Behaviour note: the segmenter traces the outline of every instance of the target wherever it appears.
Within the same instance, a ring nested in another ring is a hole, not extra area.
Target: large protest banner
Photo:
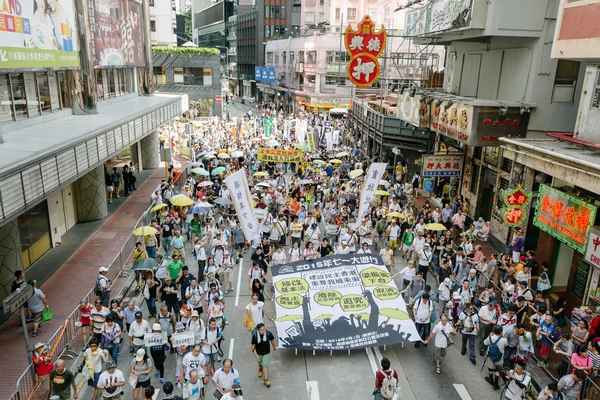
[[[405,341],[416,341],[420,339],[413,321],[409,317],[404,300],[379,256],[364,254],[358,255],[334,255],[311,261],[301,261],[272,267],[273,282],[275,287],[276,323],[280,347],[287,348],[325,350],[346,350],[393,344]]]
[[[258,160],[268,162],[277,162],[288,163],[295,162],[297,163],[302,161],[302,150],[285,150],[265,148],[259,148],[257,151],[257,156]]]
[[[360,225],[363,219],[367,216],[370,211],[371,203],[374,197],[374,194],[385,171],[387,164],[385,163],[372,163],[370,166],[364,181],[361,193],[359,210],[356,225]]]
[[[226,177],[226,184],[230,191],[231,196],[237,216],[241,223],[241,226],[247,241],[250,242],[253,240],[260,240],[258,229],[258,223],[254,213],[254,208],[252,204],[249,188],[246,177],[244,168],[243,168]]]

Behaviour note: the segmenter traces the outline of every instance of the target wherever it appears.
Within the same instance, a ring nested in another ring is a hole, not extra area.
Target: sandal
[[[436,372],[437,374],[441,374],[441,370],[440,367],[436,367]]]

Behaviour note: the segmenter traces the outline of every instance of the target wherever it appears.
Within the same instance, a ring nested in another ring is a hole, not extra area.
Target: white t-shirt
[[[429,298],[426,302],[423,298],[417,300],[414,306],[416,309],[416,318],[415,322],[424,323],[429,323],[429,316],[433,306],[433,304]]]
[[[186,290],[185,296],[192,295],[187,299],[187,303],[193,308],[198,308],[202,306],[202,300],[204,295],[204,291],[201,286],[197,284],[196,287],[188,286]]]
[[[243,398],[242,396],[232,397],[229,393],[225,393],[220,399],[221,400],[228,400],[232,399],[239,400],[243,400]]]
[[[263,310],[264,306],[264,302],[258,301],[256,305],[255,305],[251,303],[246,306],[246,309],[250,311],[252,315],[253,321],[256,327],[259,323],[264,323],[264,314]]]
[[[400,227],[397,225],[391,225],[389,229],[389,238],[392,240],[397,240],[399,232],[400,232]]]
[[[205,376],[203,372],[201,376],[199,370],[199,376],[195,384],[188,380],[183,386],[182,395],[184,399],[189,400],[200,400],[201,390],[204,387],[202,377]]]
[[[248,274],[250,277],[252,282],[254,279],[258,279],[261,280],[262,278],[263,270],[260,268],[257,269],[251,268]]]
[[[477,325],[476,325],[479,321],[479,319],[477,313],[473,313],[473,314],[469,316],[465,312],[461,312],[459,316],[459,320],[463,322],[463,327],[462,334],[471,335],[476,335],[477,333]],[[473,330],[470,332],[468,332],[464,329],[465,325],[465,321],[469,318],[470,318],[472,322],[472,326]]]
[[[110,398],[114,397],[119,396],[121,392],[123,387],[115,387],[114,384],[118,383],[125,382],[124,374],[119,369],[115,369],[112,375],[107,371],[102,372],[99,378],[98,383],[99,386],[103,386],[102,393],[103,398]]]
[[[380,252],[380,257],[381,255],[384,264],[389,266],[390,265],[392,264],[392,258],[394,253],[393,250],[386,250],[384,247]]]
[[[284,252],[282,250],[281,252],[277,251],[273,254],[272,258],[275,266],[276,265],[281,265],[286,263],[287,262],[287,258]]]
[[[213,331],[208,326],[202,333],[201,341],[206,341],[207,343],[202,345],[202,350],[201,350],[203,354],[213,354],[218,352],[218,344],[211,345],[211,343],[215,342],[219,336],[220,332],[217,326]]]
[[[184,366],[185,380],[189,379],[189,373],[193,370],[197,370],[200,376],[204,377],[204,371],[202,367],[205,360],[205,356],[200,352],[197,357],[193,355],[193,352],[189,352],[189,353],[185,355],[182,361],[182,365]]]
[[[292,247],[292,248],[289,249],[290,260],[291,262],[298,261],[299,261],[302,253],[300,249],[301,248],[296,249]]]
[[[239,382],[240,377],[239,373],[233,366],[229,374],[225,373],[223,368],[218,369],[211,380],[225,389],[230,389],[234,384],[235,379]]]
[[[481,317],[489,321],[492,320],[497,320],[497,313],[495,307],[491,312],[489,309],[487,305],[481,307],[478,314],[480,318],[480,323],[486,324],[490,324],[487,322],[481,321]]]
[[[448,348],[448,342],[446,338],[442,332],[444,332],[449,339],[453,328],[450,322],[447,322],[444,326],[440,320],[435,326],[432,332],[435,333],[435,346],[439,348]]]

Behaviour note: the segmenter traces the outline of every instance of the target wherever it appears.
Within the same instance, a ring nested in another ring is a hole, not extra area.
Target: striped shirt
[[[92,324],[92,329],[94,334],[101,334],[103,326],[104,326],[106,318],[110,313],[109,309],[103,306],[100,311],[95,307],[93,307],[90,313],[90,317]]]

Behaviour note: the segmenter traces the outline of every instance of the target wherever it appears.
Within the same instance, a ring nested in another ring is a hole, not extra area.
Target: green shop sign
[[[21,48],[0,46],[0,69],[16,69],[39,68],[54,68],[75,67],[79,67],[79,59],[77,51],[49,50],[29,48]]]

